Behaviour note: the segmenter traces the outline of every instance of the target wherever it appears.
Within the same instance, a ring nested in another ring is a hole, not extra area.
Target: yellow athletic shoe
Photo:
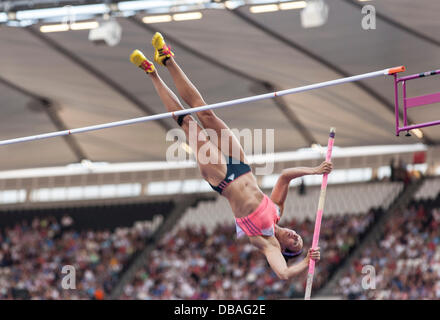
[[[162,35],[158,32],[156,32],[153,37],[152,40],[152,45],[154,46],[155,50],[155,55],[154,60],[160,64],[164,66],[165,66],[167,60],[174,55],[169,46],[167,46]]]
[[[140,50],[136,49],[137,50],[134,50],[130,56],[130,61],[135,65],[143,70],[148,73],[151,73],[155,71],[155,67],[153,63],[148,60]]]

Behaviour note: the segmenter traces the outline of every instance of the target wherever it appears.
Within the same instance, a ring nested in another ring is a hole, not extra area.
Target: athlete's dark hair
[[[291,259],[297,257],[302,254],[303,250],[301,249],[298,251],[292,251],[288,249],[284,249],[282,252],[284,259],[285,257],[286,262]]]

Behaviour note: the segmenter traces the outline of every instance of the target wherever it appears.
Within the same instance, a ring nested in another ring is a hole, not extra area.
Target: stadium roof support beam
[[[31,98],[34,101],[39,104],[41,108],[48,116],[50,120],[58,130],[66,130],[68,129],[59,115],[55,107],[53,102],[49,98],[40,96],[28,90],[23,88],[0,76],[0,82],[11,89]],[[85,151],[81,148],[75,137],[71,136],[63,136],[64,140],[75,156],[79,162],[87,158]]]
[[[90,74],[95,78],[107,85],[117,93],[129,101],[146,115],[152,115],[156,113],[152,108],[140,100],[129,92],[122,86],[117,83],[108,76],[96,68],[92,65],[88,63],[72,52],[68,50],[61,45],[60,44],[34,28],[33,26],[25,27],[24,29],[44,43],[49,47],[67,58],[82,69]],[[173,127],[169,123],[164,120],[158,120],[157,123],[166,131],[171,130]]]

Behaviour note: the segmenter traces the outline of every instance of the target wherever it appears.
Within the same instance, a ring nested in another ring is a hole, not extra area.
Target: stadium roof
[[[249,5],[240,6],[233,10],[217,7],[202,10],[203,19],[152,24],[141,23],[145,13],[116,17],[123,30],[120,43],[113,47],[96,45],[88,40],[88,30],[46,33],[39,32],[39,27],[48,23],[43,21],[22,28],[0,23],[0,140],[138,117],[165,111],[148,79],[127,60],[131,50],[138,48],[150,56],[153,52],[150,41],[155,31],[160,31],[166,38],[184,70],[198,87],[208,104],[353,75],[405,64],[409,74],[438,69],[440,62],[440,46],[439,23],[436,15],[440,10],[440,3],[436,0],[404,0],[370,1],[377,11],[377,30],[361,29],[361,9],[364,4],[353,0],[327,0],[329,8],[328,22],[322,28],[302,29],[299,9],[253,14]],[[275,128],[275,152],[293,151],[315,143],[326,145],[329,127],[337,127],[337,145],[341,147],[417,143],[421,141],[415,137],[394,137],[393,83],[391,78],[385,77],[278,98],[216,111],[233,128],[267,129]],[[1,147],[0,170],[64,165],[86,159],[96,162],[160,161],[165,159],[166,150],[170,143],[165,138],[167,130],[176,126],[170,119],[159,122],[140,124],[65,137]],[[413,96],[434,92],[439,86],[439,77],[412,82],[408,92]],[[439,113],[436,105],[409,112],[412,122],[438,120]],[[423,143],[436,144],[440,143],[440,127],[424,128]],[[165,81],[174,89],[170,78],[163,68],[158,68]]]

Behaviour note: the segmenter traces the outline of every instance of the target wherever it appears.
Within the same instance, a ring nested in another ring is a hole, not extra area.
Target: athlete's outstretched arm
[[[320,255],[319,246],[316,250],[310,249],[309,250],[306,258],[305,258],[300,262],[294,265],[288,266],[281,252],[278,247],[272,246],[268,246],[263,252],[266,258],[272,269],[279,278],[283,280],[287,280],[300,274],[307,270],[309,263],[310,259],[317,261],[320,259]]]
[[[282,213],[284,205],[288,192],[290,181],[296,178],[301,177],[305,175],[310,175],[319,174],[330,173],[333,168],[332,163],[324,161],[317,167],[301,167],[284,169],[281,174],[276,183],[273,189],[270,197],[273,202],[279,206]]]
[[[279,242],[273,237],[254,236],[249,238],[251,244],[258,248],[258,250],[264,254],[269,264],[276,275],[281,279],[286,280],[298,275],[305,271],[308,267],[310,259],[317,261],[321,260],[320,259],[320,249],[319,247],[314,250],[310,248],[305,259],[298,263],[290,266],[288,266],[286,261],[284,257],[281,252],[281,248]]]

